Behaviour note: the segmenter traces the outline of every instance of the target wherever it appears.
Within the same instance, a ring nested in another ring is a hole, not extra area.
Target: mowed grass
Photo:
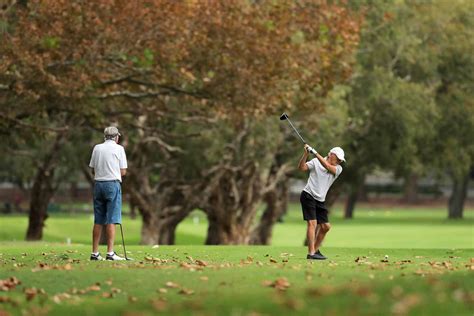
[[[117,263],[88,261],[89,247],[84,245],[32,244],[19,242],[2,244],[0,279],[15,277],[22,282],[10,291],[0,293],[0,309],[16,315],[32,314],[69,315],[153,315],[159,312],[180,315],[389,315],[473,315],[474,281],[472,269],[472,249],[443,250],[439,249],[399,249],[327,248],[324,253],[332,259],[315,262],[304,259],[304,247],[212,246],[162,246],[156,249],[149,246],[131,246],[129,255],[137,260]],[[386,254],[389,262],[381,262]]]
[[[4,311],[16,315],[30,314],[71,315],[153,315],[158,313],[182,315],[401,315],[474,315],[474,213],[471,208],[466,211],[464,220],[448,221],[444,209],[403,209],[393,208],[373,209],[368,206],[358,209],[354,220],[341,220],[340,208],[330,217],[333,227],[322,250],[330,259],[316,262],[305,260],[306,250],[303,246],[305,224],[301,219],[298,205],[293,204],[283,222],[275,226],[272,246],[203,246],[207,225],[203,213],[195,212],[177,228],[177,246],[139,246],[140,220],[126,219],[124,223],[128,254],[135,261],[119,262],[92,262],[88,260],[90,252],[90,233],[92,222],[90,216],[68,216],[54,213],[48,220],[43,242],[27,243],[22,241],[26,228],[27,218],[15,216],[1,216],[0,222],[0,281],[14,276],[22,283],[0,294],[0,314]],[[122,252],[118,234],[116,251]],[[70,245],[64,243],[68,237],[73,241]]]
[[[354,220],[342,220],[342,206],[337,206],[329,217],[333,227],[326,238],[325,247],[393,248],[474,248],[474,208],[465,209],[465,218],[461,220],[447,220],[447,212],[444,207],[432,208],[410,208],[390,207],[378,208],[365,205],[356,210]],[[93,219],[92,213],[88,215],[72,215],[53,213],[46,222],[43,241],[51,242],[66,242],[69,238],[72,243],[90,244]],[[274,228],[272,242],[273,246],[301,246],[305,238],[305,223],[301,217],[300,205],[296,204],[291,204],[283,223],[277,223]],[[177,227],[176,245],[203,245],[207,231],[207,221],[205,215],[199,211],[195,211]],[[24,239],[28,221],[27,216],[0,216],[0,241],[19,241]],[[125,234],[126,244],[136,245],[140,243],[141,218],[133,220],[124,215],[123,229]],[[116,242],[121,242],[119,233]]]

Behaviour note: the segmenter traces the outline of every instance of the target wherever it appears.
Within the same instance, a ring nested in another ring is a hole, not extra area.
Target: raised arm
[[[309,154],[305,147],[308,145],[305,145],[304,153],[300,160],[298,165],[298,169],[302,171],[306,171],[309,170],[308,166],[306,164],[307,159]]]
[[[326,170],[328,170],[331,174],[336,175],[336,166],[329,164],[329,162],[323,157],[318,153],[316,153],[316,157]]]

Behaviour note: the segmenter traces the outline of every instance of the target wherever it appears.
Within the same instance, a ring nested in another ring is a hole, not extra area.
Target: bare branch
[[[150,136],[143,139],[144,144],[145,143],[150,142],[155,142],[157,143],[168,151],[171,152],[184,152],[181,148],[169,145],[159,137],[157,136]]]
[[[165,95],[170,95],[171,93],[167,91],[159,92],[160,91],[143,92],[139,93],[137,92],[133,92],[126,90],[122,91],[116,91],[96,96],[99,99],[105,99],[115,97],[125,97],[135,99],[154,97]]]

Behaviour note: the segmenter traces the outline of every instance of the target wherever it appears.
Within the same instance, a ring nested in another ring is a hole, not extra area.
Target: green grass
[[[325,243],[325,247],[395,248],[474,248],[474,209],[466,209],[464,220],[447,220],[445,208],[415,208],[409,209],[384,207],[376,209],[364,205],[355,212],[355,220],[342,220],[341,208],[337,206],[330,218],[333,228],[328,235]],[[73,243],[80,243],[89,244],[91,240],[92,215],[68,215],[53,213],[46,222],[43,241],[52,242],[65,242],[69,237]],[[272,245],[279,246],[299,246],[303,244],[305,232],[305,223],[301,218],[301,212],[298,205],[293,204],[285,218],[284,223],[278,223],[274,229]],[[177,227],[176,245],[203,245],[207,229],[207,222],[203,212],[195,212]],[[27,224],[27,217],[9,216],[0,216],[0,240],[9,241],[24,240]],[[140,241],[140,232],[141,222],[140,217],[133,221],[125,216],[123,226],[127,244],[138,245]]]
[[[448,221],[444,209],[401,209],[393,208],[373,209],[366,207],[358,209],[354,220],[343,220],[339,209],[330,217],[333,227],[322,250],[331,259],[317,262],[305,260],[306,250],[303,246],[305,223],[301,220],[298,206],[293,204],[283,223],[275,226],[272,246],[202,246],[207,227],[204,214],[197,212],[177,227],[177,246],[139,246],[140,220],[126,219],[124,226],[129,254],[135,261],[115,263],[89,261],[91,216],[54,214],[48,220],[44,235],[45,242],[29,243],[22,241],[28,220],[24,217],[12,216],[0,216],[0,281],[14,276],[22,282],[13,289],[0,294],[0,312],[5,311],[14,315],[32,314],[69,315],[153,315],[158,313],[182,315],[375,315],[472,315],[474,311],[474,226],[474,213],[472,209],[466,211],[464,220]],[[284,278],[290,284],[284,291],[265,284]],[[44,290],[28,301],[24,291],[33,288]],[[166,282],[174,282],[179,288],[167,288]],[[65,245],[66,238],[72,238],[73,245]],[[205,266],[198,266],[196,260],[205,261]],[[388,262],[381,262],[385,255],[389,255]],[[90,286],[100,283],[94,292]]]
[[[280,314],[351,315],[387,315],[408,312],[413,315],[472,315],[473,310],[474,280],[471,268],[472,250],[402,249],[328,248],[324,252],[332,259],[321,262],[308,262],[304,257],[305,251],[304,247],[212,246],[164,246],[157,248],[146,246],[130,246],[130,256],[136,257],[137,261],[116,263],[88,261],[89,247],[83,245],[31,244],[19,243],[3,243],[0,258],[1,265],[0,280],[15,275],[22,283],[11,291],[1,293],[0,297],[8,297],[12,302],[0,304],[0,308],[15,314],[39,314],[42,310],[54,315],[132,315],[145,314],[152,315],[159,311],[174,314],[231,315],[248,315],[255,313],[270,315]],[[286,278],[290,285],[285,291],[265,286],[266,281],[273,282],[280,278]],[[45,294],[38,294],[28,303],[23,289],[33,287],[44,290]],[[81,294],[80,291],[97,283],[101,289]],[[202,267],[195,264],[196,259],[205,261],[207,266]],[[176,283],[179,288],[167,288],[166,282]],[[194,292],[189,295],[178,293],[183,288]],[[389,255],[388,263],[379,261]],[[114,292],[113,297],[103,297],[109,293]],[[62,300],[63,293],[67,293],[68,297]],[[167,293],[161,293],[159,289],[166,289]],[[155,262],[145,259],[155,258]]]

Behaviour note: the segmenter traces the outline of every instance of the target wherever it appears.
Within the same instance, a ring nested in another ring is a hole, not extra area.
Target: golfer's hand
[[[309,154],[310,152],[309,153],[309,148],[312,148],[307,144],[305,144],[304,147],[305,154]]]
[[[305,152],[309,154],[310,153],[316,154],[316,150],[308,145],[309,144],[305,144]]]

